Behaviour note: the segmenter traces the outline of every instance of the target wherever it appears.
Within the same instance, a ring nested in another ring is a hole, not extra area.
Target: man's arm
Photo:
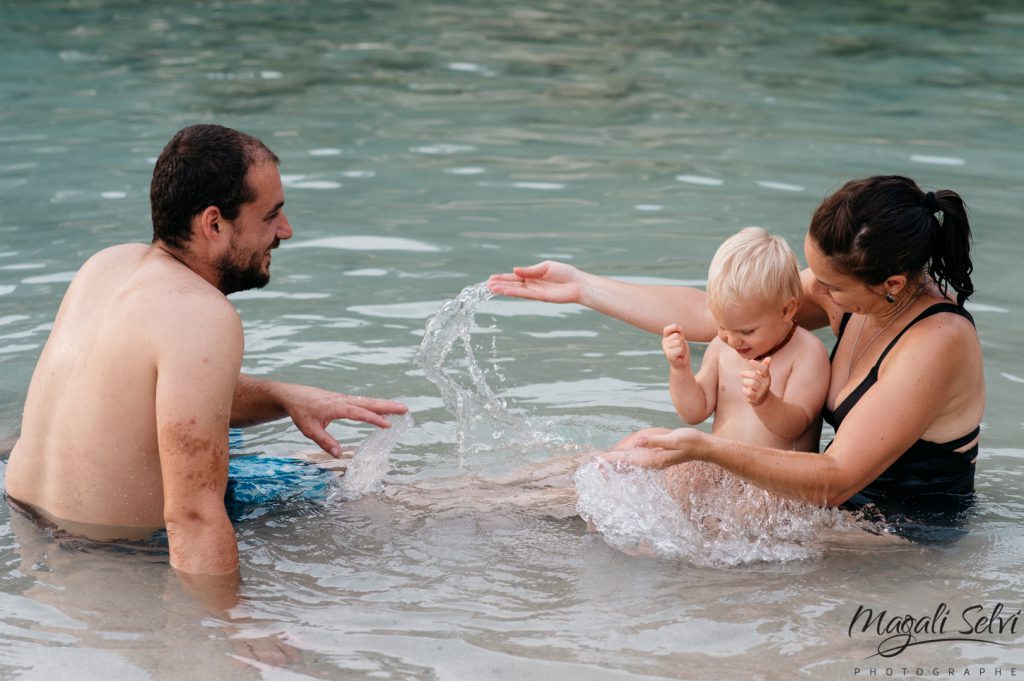
[[[309,386],[258,379],[239,373],[235,386],[230,423],[231,427],[244,427],[288,417],[292,420],[302,433],[315,442],[325,451],[335,457],[342,456],[342,446],[325,430],[333,420],[348,419],[366,422],[386,429],[391,425],[382,415],[407,413],[406,405],[394,401],[336,393]]]
[[[227,302],[212,304],[202,301],[189,311],[188,332],[166,329],[157,357],[156,406],[157,434],[164,495],[164,519],[168,535],[171,565],[184,574],[225,575],[235,580],[238,566],[237,543],[224,503],[228,472],[228,423],[243,350],[242,329],[237,314]]]

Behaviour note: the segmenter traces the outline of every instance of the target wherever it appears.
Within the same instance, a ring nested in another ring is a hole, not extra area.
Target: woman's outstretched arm
[[[705,292],[701,289],[679,286],[654,286],[628,283],[588,273],[566,264],[553,261],[546,261],[529,267],[515,267],[513,273],[497,274],[490,277],[488,284],[492,293],[555,303],[576,303],[621,320],[649,332],[660,334],[665,327],[671,324],[679,324],[688,340],[708,342],[717,334],[717,326],[707,307]]]

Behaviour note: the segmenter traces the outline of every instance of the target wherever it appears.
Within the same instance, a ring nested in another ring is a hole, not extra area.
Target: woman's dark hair
[[[878,285],[894,274],[916,275],[926,272],[936,281],[944,295],[950,286],[957,292],[957,304],[962,305],[974,291],[970,275],[973,269],[970,252],[972,242],[966,207],[959,195],[951,190],[924,193],[913,180],[900,176],[876,176],[865,179],[851,181],[824,200],[813,215],[809,231],[810,236],[837,268],[869,285]]]
[[[245,180],[249,168],[258,162],[271,161],[277,164],[280,160],[257,138],[222,125],[192,125],[181,130],[170,140],[161,153],[154,168],[150,192],[153,241],[159,240],[174,248],[184,248],[190,239],[192,218],[210,206],[217,206],[228,221],[237,218],[242,205],[255,199],[255,193]]]

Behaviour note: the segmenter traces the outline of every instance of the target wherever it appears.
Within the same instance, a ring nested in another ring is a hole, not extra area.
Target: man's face
[[[293,231],[283,211],[284,194],[277,166],[273,162],[265,161],[253,165],[247,173],[246,181],[256,194],[255,200],[242,205],[236,220],[225,220],[230,231],[230,250],[215,263],[220,276],[219,289],[226,294],[265,286],[270,280],[271,251],[277,247],[281,241],[292,237]]]

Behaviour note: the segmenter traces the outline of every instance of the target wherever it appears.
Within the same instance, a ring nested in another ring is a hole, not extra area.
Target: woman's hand
[[[492,293],[496,294],[554,303],[579,303],[581,299],[583,272],[570,265],[553,261],[546,261],[529,267],[515,267],[512,274],[496,274],[491,276],[487,283]]]
[[[707,434],[694,428],[680,428],[661,435],[649,435],[638,438],[635,449],[612,451],[604,454],[603,458],[611,463],[661,469],[689,461],[700,459],[706,443]]]

